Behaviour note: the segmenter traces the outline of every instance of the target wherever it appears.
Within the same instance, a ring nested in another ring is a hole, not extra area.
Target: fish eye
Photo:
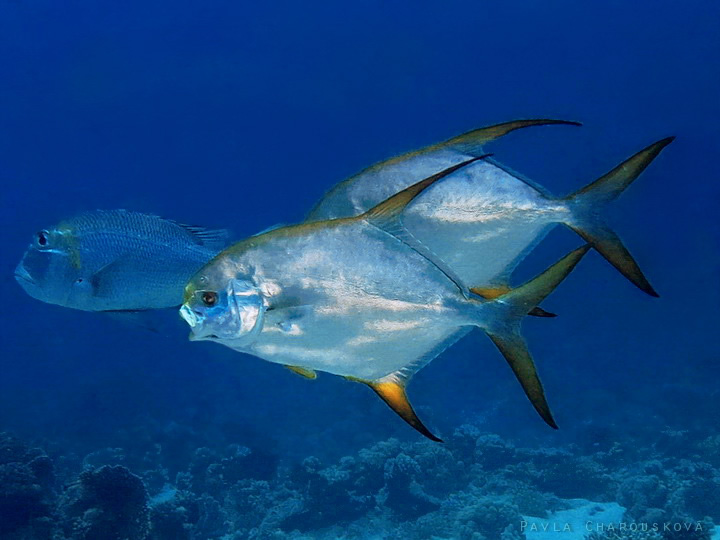
[[[36,240],[37,245],[41,247],[46,247],[49,243],[49,235],[48,231],[44,230],[37,233]]]
[[[208,291],[204,291],[201,297],[202,301],[205,306],[210,307],[214,306],[217,302],[218,296],[216,292]]]

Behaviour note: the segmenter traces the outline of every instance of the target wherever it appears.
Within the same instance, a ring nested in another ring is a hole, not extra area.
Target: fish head
[[[15,270],[15,279],[29,296],[45,302],[71,307],[72,299],[77,297],[78,293],[87,287],[86,280],[83,275],[83,267],[76,241],[69,230],[58,228],[54,229],[44,229],[36,233],[18,265]]]
[[[224,272],[210,266],[205,268],[189,282],[185,290],[184,302],[180,309],[180,315],[191,328],[190,340],[194,341],[203,340],[219,341],[235,347],[250,343],[263,328],[266,303],[260,288],[249,278],[233,275],[229,277]]]

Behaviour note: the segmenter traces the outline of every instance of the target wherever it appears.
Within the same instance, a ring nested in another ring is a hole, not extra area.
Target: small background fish
[[[123,210],[98,210],[81,214],[54,227],[37,232],[15,271],[16,280],[30,296],[45,302],[87,311],[133,311],[173,307],[181,303],[183,289],[190,277],[225,246],[229,234],[224,230],[211,230],[181,224],[155,216]]]

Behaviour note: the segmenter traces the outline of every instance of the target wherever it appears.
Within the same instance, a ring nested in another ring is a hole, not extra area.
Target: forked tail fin
[[[520,323],[523,317],[553,291],[567,276],[591,247],[586,245],[571,252],[535,278],[492,301],[482,303],[479,308],[482,327],[505,358],[535,409],[547,424],[556,429],[557,425],[553,417],[549,406],[533,360],[520,331]]]
[[[640,269],[638,265],[617,234],[605,224],[603,213],[604,207],[619,196],[644,170],[665,147],[673,141],[675,137],[668,137],[657,142],[642,150],[590,184],[565,198],[573,211],[573,220],[566,225],[575,231],[628,279],[639,288],[648,294],[657,297],[658,295]]]

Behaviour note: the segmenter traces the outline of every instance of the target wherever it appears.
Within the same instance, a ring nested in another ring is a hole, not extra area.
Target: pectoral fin
[[[115,282],[115,276],[134,271],[132,258],[125,256],[121,256],[113,261],[105,265],[92,274],[89,279],[90,285],[92,289],[92,295],[99,298],[110,297],[114,294],[113,286]]]
[[[307,379],[313,380],[317,378],[317,374],[314,370],[297,366],[286,365],[285,367],[294,373],[303,377]]]
[[[406,395],[404,382],[393,380],[392,376],[376,381],[370,381],[349,377],[346,378],[349,380],[364,383],[374,390],[386,404],[411,426],[425,436],[430,439],[437,442],[443,442],[442,440],[431,433],[420,420],[413,409]]]

